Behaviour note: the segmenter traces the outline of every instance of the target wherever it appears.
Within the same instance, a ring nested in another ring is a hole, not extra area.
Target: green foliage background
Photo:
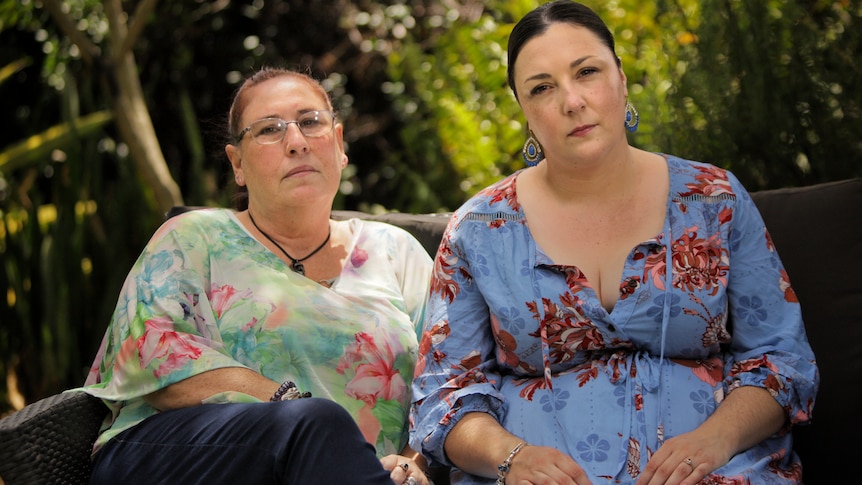
[[[525,125],[506,83],[506,38],[515,20],[540,3],[532,0],[435,0],[235,1],[176,0],[159,2],[134,50],[148,106],[164,156],[189,205],[230,205],[233,190],[223,152],[223,129],[230,96],[242,76],[262,65],[310,66],[330,91],[343,121],[350,160],[335,207],[371,211],[435,212],[452,210],[478,190],[519,168]],[[0,0],[0,153],[0,370],[8,378],[0,384],[0,412],[48,395],[81,384],[116,301],[125,273],[163,217],[118,136],[110,97],[115,90],[105,65],[86,61],[38,1]],[[710,162],[733,170],[750,190],[806,185],[862,175],[859,161],[862,148],[859,89],[862,6],[858,0],[585,0],[611,25],[629,82],[630,98],[641,114],[640,130],[629,139],[635,146]],[[62,6],[102,49],[110,33],[100,0],[71,0]],[[132,13],[138,1],[122,3]]]

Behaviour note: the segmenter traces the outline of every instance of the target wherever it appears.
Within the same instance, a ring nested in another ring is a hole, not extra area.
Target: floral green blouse
[[[83,390],[104,400],[113,413],[95,444],[94,452],[112,437],[158,412],[143,400],[143,396],[199,373],[218,368],[247,367],[277,382],[293,380],[302,391],[338,402],[352,414],[367,440],[376,446],[379,456],[399,452],[407,440],[406,420],[411,397],[410,384],[417,355],[417,333],[422,322],[432,261],[420,243],[404,230],[391,225],[356,219],[336,221],[352,234],[342,272],[329,288],[292,272],[286,264],[247,232],[231,209],[206,209],[187,212],[165,222],[152,238],[127,276],[111,321]],[[245,394],[233,392],[213,395],[204,402],[246,402],[258,400]]]

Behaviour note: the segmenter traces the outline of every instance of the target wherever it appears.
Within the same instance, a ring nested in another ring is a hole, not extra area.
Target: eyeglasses
[[[266,118],[254,121],[247,127],[242,130],[236,138],[237,144],[249,131],[255,142],[261,145],[275,144],[283,141],[289,125],[295,123],[304,137],[321,137],[332,131],[335,124],[335,114],[327,110],[316,110],[302,113],[296,120],[288,121],[278,118]]]

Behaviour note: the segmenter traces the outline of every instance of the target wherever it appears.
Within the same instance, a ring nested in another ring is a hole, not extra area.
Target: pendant
[[[291,265],[291,269],[295,272],[299,274],[304,276],[305,274],[304,270],[304,266],[301,262],[297,261],[293,261]]]

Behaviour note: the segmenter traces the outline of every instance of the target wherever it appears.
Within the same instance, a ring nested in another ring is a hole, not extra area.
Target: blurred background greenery
[[[233,189],[223,146],[228,99],[244,75],[264,65],[309,66],[330,91],[342,120],[351,164],[345,172],[336,208],[370,211],[432,212],[453,210],[477,190],[522,166],[519,153],[525,137],[524,121],[506,85],[506,38],[515,20],[541,2],[534,0],[242,0],[72,0],[0,0],[0,257],[0,374],[0,414],[83,382],[129,267],[172,204],[230,206]],[[641,126],[630,142],[642,148],[711,162],[734,171],[750,190],[797,186],[861,176],[860,61],[862,7],[858,0],[584,0],[612,26]]]

